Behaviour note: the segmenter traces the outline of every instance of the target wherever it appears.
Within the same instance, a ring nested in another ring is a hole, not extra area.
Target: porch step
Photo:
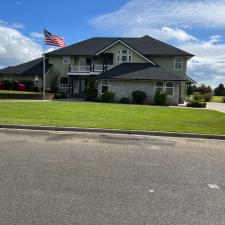
[[[87,96],[86,95],[85,93],[81,93],[79,94],[71,94],[70,97],[75,98],[81,98],[83,99]]]

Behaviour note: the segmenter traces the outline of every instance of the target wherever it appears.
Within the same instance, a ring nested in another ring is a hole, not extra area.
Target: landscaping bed
[[[164,131],[191,133],[214,134],[220,134],[225,135],[225,114],[212,110],[201,109],[181,108],[164,107],[156,106],[115,104],[82,102],[41,102],[20,102],[0,101],[0,116],[0,124],[40,125],[53,126],[81,127],[86,128],[105,128],[133,130],[141,130]]]

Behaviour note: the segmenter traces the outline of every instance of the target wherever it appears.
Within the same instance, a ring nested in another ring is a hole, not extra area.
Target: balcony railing
[[[88,73],[95,72],[99,73],[107,70],[111,68],[112,68],[113,65],[109,65],[97,64],[91,64],[93,65],[81,66],[71,65],[69,71],[71,73]]]

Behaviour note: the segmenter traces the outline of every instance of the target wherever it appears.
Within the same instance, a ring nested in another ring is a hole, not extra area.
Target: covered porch
[[[88,85],[88,81],[92,75],[69,75],[69,93],[71,97],[75,97],[84,98],[86,96],[87,92]]]

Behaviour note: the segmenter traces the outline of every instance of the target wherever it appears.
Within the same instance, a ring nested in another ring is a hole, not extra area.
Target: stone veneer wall
[[[154,104],[155,86],[155,81],[141,81],[133,80],[135,81],[127,80],[109,80],[109,91],[114,93],[115,95],[115,101],[120,101],[121,97],[126,97],[132,100],[132,92],[137,90],[144,91],[147,95],[147,103],[152,104]],[[179,89],[180,85],[179,82],[174,82],[174,95],[172,96],[167,96],[169,106],[170,105],[177,105],[179,100]],[[98,90],[99,96],[101,93],[100,94],[101,85],[101,81],[99,81]]]

